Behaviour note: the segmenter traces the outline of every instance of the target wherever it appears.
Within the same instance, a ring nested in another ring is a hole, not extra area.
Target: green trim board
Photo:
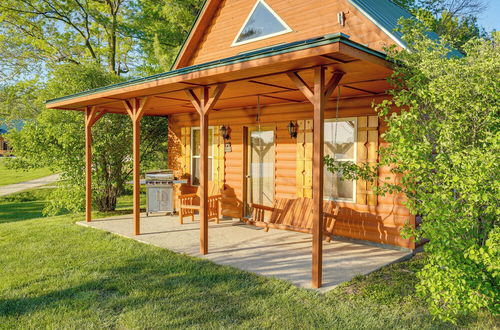
[[[240,63],[253,60],[302,50],[321,46],[339,42],[351,46],[369,54],[376,56],[388,61],[386,54],[382,52],[376,51],[358,43],[351,41],[348,35],[340,33],[335,33],[316,38],[284,44],[277,45],[253,51],[248,52],[227,58],[187,67],[167,72],[146,77],[135,79],[120,83],[78,93],[46,101],[46,105],[53,103],[98,93],[141,84],[191,73],[213,68]]]

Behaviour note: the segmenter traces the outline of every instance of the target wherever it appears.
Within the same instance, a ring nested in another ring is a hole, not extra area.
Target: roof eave
[[[352,41],[346,36],[340,33],[321,37],[274,47],[270,47],[259,51],[250,52],[224,59],[184,68],[160,74],[142,78],[83,92],[46,101],[46,107],[50,109],[69,109],[71,105],[86,97],[95,95],[95,98],[106,97],[109,95],[99,95],[107,92],[111,92],[130,87],[153,84],[157,86],[175,78],[190,77],[194,75],[201,76],[204,71],[215,69],[221,70],[235,64],[240,64],[254,60],[265,59],[275,56],[283,55],[328,45],[336,43],[343,44],[357,49],[360,53],[364,53],[373,56],[379,60],[379,64],[389,66],[391,65],[384,53],[376,51]]]

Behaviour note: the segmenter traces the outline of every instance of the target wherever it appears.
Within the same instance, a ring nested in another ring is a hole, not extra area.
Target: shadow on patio
[[[91,224],[80,223],[94,228],[101,229],[173,251],[199,257],[210,260],[218,264],[230,266],[265,276],[270,276],[289,281],[300,287],[310,288],[311,274],[311,236],[306,234],[276,230],[271,230],[267,233],[262,230],[230,220],[223,221],[218,225],[212,222],[209,226],[209,254],[204,256],[199,254],[199,221],[191,222],[180,225],[177,216],[164,216],[142,217],[141,226],[143,235],[137,236],[132,236],[133,226],[132,215],[93,221]],[[368,274],[386,265],[409,257],[412,253],[341,240],[335,240],[330,243],[324,243],[323,268],[324,284],[320,291],[325,292],[344,282],[351,280],[354,276]]]

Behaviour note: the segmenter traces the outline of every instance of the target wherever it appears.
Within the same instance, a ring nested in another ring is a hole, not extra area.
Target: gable
[[[384,47],[395,44],[394,36],[390,35],[370,17],[357,6],[353,5],[352,0],[265,0],[265,2],[290,30],[285,33],[279,33],[261,39],[257,38],[253,41],[242,43],[237,42],[239,36],[257,5],[258,0],[207,0],[201,16],[190,37],[183,48],[174,67],[179,68],[208,62],[237,55],[242,53],[283,43],[298,41],[339,32],[348,35],[350,39],[376,50],[383,51]],[[340,24],[338,16],[342,12],[345,16],[345,25]],[[380,2],[391,2],[388,0],[383,0]]]

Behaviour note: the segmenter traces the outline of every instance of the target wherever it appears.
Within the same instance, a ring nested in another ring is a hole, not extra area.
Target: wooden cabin
[[[91,221],[91,126],[105,113],[119,113],[130,116],[133,125],[134,183],[134,231],[140,235],[139,182],[140,175],[139,152],[140,121],[143,116],[169,116],[169,154],[170,166],[178,177],[187,179],[189,184],[176,192],[199,190],[200,199],[200,248],[202,253],[208,253],[208,211],[209,183],[222,191],[222,217],[244,218],[250,214],[254,203],[271,207],[284,200],[306,199],[310,201],[311,231],[313,238],[313,287],[321,286],[324,202],[334,203],[339,208],[332,235],[408,249],[415,249],[414,240],[401,238],[400,231],[406,222],[415,226],[415,218],[403,204],[403,197],[394,195],[376,196],[367,182],[346,181],[324,170],[323,159],[327,154],[339,161],[349,161],[357,163],[377,163],[378,148],[384,144],[381,135],[387,127],[375,114],[371,104],[387,99],[386,90],[390,88],[385,79],[393,72],[384,52],[386,46],[405,47],[400,34],[395,31],[398,19],[411,15],[388,0],[207,0],[176,60],[172,71],[54,100],[47,102],[48,108],[83,111],[86,117],[87,163],[87,221]],[[380,175],[395,180],[388,169],[382,169]]]
[[[4,135],[7,133],[7,129],[5,128],[0,128],[0,157],[4,157],[9,156],[12,154],[12,150],[5,138]]]

